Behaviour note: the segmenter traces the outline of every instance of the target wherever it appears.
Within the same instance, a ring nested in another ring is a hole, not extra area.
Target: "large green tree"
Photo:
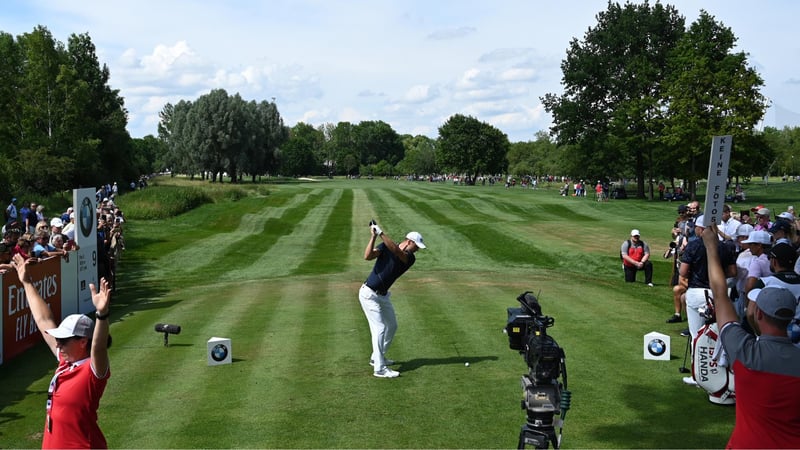
[[[398,163],[403,157],[405,150],[399,135],[390,125],[382,121],[363,121],[352,128],[354,138],[353,142],[355,149],[360,156],[360,163],[367,165],[372,165],[384,161],[390,167]]]
[[[549,93],[541,98],[546,110],[552,114],[554,124],[552,130],[559,144],[572,144],[569,157],[573,159],[571,166],[581,168],[584,175],[593,178],[635,176],[638,180],[637,195],[644,196],[645,164],[659,144],[658,116],[662,91],[661,83],[666,75],[669,55],[684,32],[684,20],[672,6],[627,3],[623,6],[609,1],[607,10],[597,15],[597,25],[586,32],[582,41],[574,39],[570,42],[566,58],[561,65],[563,74],[562,83],[564,90],[562,94]]]
[[[136,175],[130,151],[130,138],[126,130],[127,118],[123,100],[109,85],[110,71],[99,63],[94,46],[88,34],[70,35],[66,48],[45,26],[38,26],[14,39],[10,34],[0,32],[0,153],[0,172],[4,181],[0,186],[3,192],[46,194],[79,186],[94,186]]]
[[[558,173],[564,173],[561,158],[564,152],[552,141],[549,135],[546,131],[540,131],[535,134],[535,141],[511,143],[507,158],[509,166],[507,173],[518,176],[524,176],[528,175],[537,176],[552,175]],[[579,168],[573,168],[572,173],[582,173]]]
[[[302,122],[300,122],[291,128],[287,142],[281,147],[280,151],[281,171],[283,175],[296,176],[312,175],[320,173],[321,169],[321,161],[317,161],[314,155],[319,153],[319,149],[323,146],[324,140],[323,133],[312,126]]]
[[[469,175],[474,181],[480,174],[492,174],[503,173],[507,166],[506,155],[510,145],[507,136],[498,129],[473,117],[456,114],[448,119],[439,129],[437,163],[446,170],[456,173]]]
[[[339,174],[356,175],[361,159],[355,144],[355,135],[353,123],[347,122],[338,122],[336,126],[329,130],[329,136],[325,144],[327,148],[326,154],[333,155],[333,172]]]
[[[786,127],[779,129],[772,127],[765,127],[763,135],[766,146],[770,149],[770,155],[775,158],[764,165],[760,166],[751,166],[750,171],[744,174],[745,176],[756,175],[766,175],[766,167],[773,166],[773,173],[778,173],[790,175],[794,179],[800,172],[800,128],[794,127]]]
[[[424,175],[438,173],[436,162],[437,144],[436,140],[421,135],[415,136],[406,135],[402,137],[402,141],[405,148],[405,158],[397,164],[397,169],[399,173],[411,175]]]
[[[231,182],[236,182],[248,173],[254,182],[258,176],[276,172],[279,165],[279,148],[287,140],[288,132],[274,102],[245,101],[238,93],[231,96],[223,89],[217,89],[201,96],[193,102],[184,100],[175,105],[168,103],[162,108],[158,129],[159,139],[166,144],[166,153],[158,160],[166,167],[175,172],[207,176],[213,181],[221,180],[224,172],[231,178]]]
[[[254,121],[250,133],[252,133],[252,143],[246,149],[246,164],[243,169],[249,173],[254,182],[257,176],[275,173],[279,167],[278,149],[285,143],[289,135],[289,128],[285,126],[282,118],[279,113],[275,102],[262,101],[257,103],[252,101],[250,111]]]
[[[731,175],[752,173],[753,167],[763,167],[771,162],[772,156],[759,136],[754,136],[753,130],[763,116],[766,108],[766,100],[759,90],[764,83],[757,72],[747,64],[747,55],[743,52],[731,52],[737,40],[731,29],[718,22],[704,10],[678,43],[670,61],[670,68],[664,84],[664,100],[665,114],[662,138],[669,149],[670,161],[679,168],[689,182],[689,190],[694,196],[696,183],[707,175],[711,140],[714,135],[733,135],[734,148],[731,159]]]

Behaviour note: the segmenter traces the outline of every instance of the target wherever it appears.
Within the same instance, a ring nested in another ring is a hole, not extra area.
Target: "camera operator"
[[[679,275],[679,269],[680,267],[679,258],[684,249],[687,242],[686,235],[686,230],[689,218],[687,205],[678,205],[677,212],[678,215],[674,223],[672,230],[672,240],[669,251],[665,253],[664,258],[672,257],[672,274],[670,280],[670,285],[672,288],[674,313],[670,318],[666,320],[666,323],[678,323],[682,321],[681,313],[685,300],[684,296],[687,289],[687,280]]]
[[[726,448],[800,448],[800,353],[800,349],[791,344],[786,329],[796,313],[797,299],[789,290],[775,287],[767,287],[758,291],[754,290],[748,294],[755,301],[753,318],[762,334],[757,338],[742,328],[727,293],[726,276],[722,269],[716,225],[712,224],[701,234],[707,255],[709,283],[712,291],[717,322],[720,327],[720,340],[736,375],[736,415],[734,428]]]

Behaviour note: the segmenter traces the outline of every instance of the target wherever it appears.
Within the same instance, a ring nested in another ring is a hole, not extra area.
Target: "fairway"
[[[268,195],[253,194],[236,201],[218,201],[169,220],[128,222],[126,251],[112,311],[111,378],[99,409],[100,424],[112,448],[513,448],[526,417],[520,406],[520,376],[528,369],[519,353],[510,350],[504,333],[507,307],[517,307],[516,297],[527,289],[539,294],[544,313],[556,319],[549,332],[565,350],[572,403],[564,428],[564,448],[723,448],[733,427],[734,408],[710,405],[702,391],[680,383],[685,341],[678,333],[687,323],[665,324],[671,312],[670,263],[662,257],[675,216],[675,204],[631,199],[599,203],[590,198],[559,197],[557,187],[540,190],[391,180],[336,180],[270,186]],[[413,229],[422,233],[428,248],[417,253],[417,263],[391,290],[400,328],[389,354],[402,376],[393,380],[372,377],[368,326],[356,296],[373,263],[362,260],[372,217],[396,241]],[[40,447],[47,387],[55,365],[42,345],[1,367],[0,447]],[[624,283],[618,249],[634,227],[651,246],[655,287]],[[654,330],[672,336],[671,361],[644,361],[642,354],[643,335]],[[213,336],[232,338],[233,364],[208,368],[205,342]],[[170,336],[168,348],[153,327],[157,322],[181,325],[182,333]]]

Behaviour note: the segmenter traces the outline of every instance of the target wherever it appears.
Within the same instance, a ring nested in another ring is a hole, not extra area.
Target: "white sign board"
[[[75,239],[79,247],[76,253],[78,264],[77,268],[78,290],[78,309],[80,313],[86,314],[94,310],[89,284],[93,284],[99,288],[98,277],[97,219],[95,189],[91,188],[73,189],[73,204],[75,215]]]
[[[732,136],[728,135],[724,136],[713,136],[709,165],[707,190],[706,191],[703,223],[707,226],[712,223],[719,225],[722,219],[722,211],[725,199],[732,140]]]
[[[232,352],[231,339],[220,337],[212,337],[207,342],[207,362],[209,366],[213,366],[227,364],[232,364]]]
[[[670,336],[654,331],[645,335],[644,336],[644,360],[658,360],[669,361],[671,354],[670,345],[671,343]]]

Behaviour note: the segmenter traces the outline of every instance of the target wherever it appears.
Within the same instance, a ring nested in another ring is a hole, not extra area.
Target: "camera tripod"
[[[531,446],[536,449],[547,449],[552,441],[553,448],[558,449],[559,445],[554,426],[549,426],[543,427],[527,423],[521,427],[521,430],[517,449],[529,448]]]
[[[524,399],[521,407],[526,410],[526,422],[521,429],[518,444],[518,449],[523,449],[528,447],[538,449],[547,449],[551,442],[554,449],[560,449],[561,435],[563,428],[563,420],[571,401],[571,393],[555,380],[543,383],[537,383],[535,379],[529,375],[525,375],[521,378],[524,392]],[[555,428],[559,429],[558,434]]]

